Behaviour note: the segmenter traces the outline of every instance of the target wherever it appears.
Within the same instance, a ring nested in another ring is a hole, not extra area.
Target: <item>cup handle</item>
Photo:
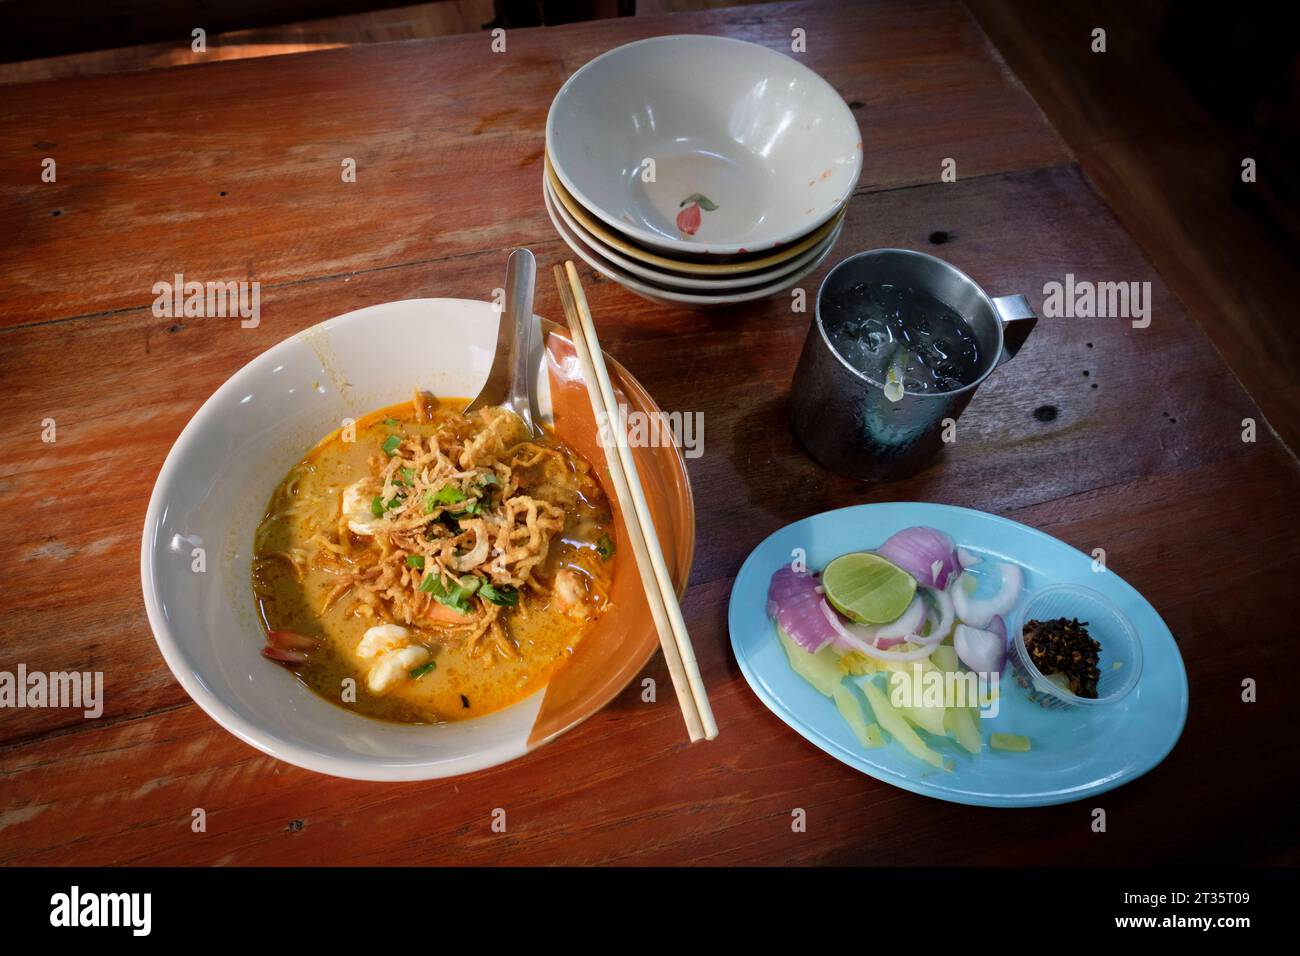
[[[991,298],[1003,327],[1003,348],[995,367],[999,366],[1014,357],[1021,348],[1036,325],[1038,318],[1032,310],[1026,297],[1020,294]]]

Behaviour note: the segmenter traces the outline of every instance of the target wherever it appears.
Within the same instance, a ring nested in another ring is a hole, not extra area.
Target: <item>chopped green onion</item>
[[[596,541],[596,549],[601,558],[607,560],[614,554],[614,545],[612,540],[608,534],[602,534],[600,538]]]
[[[486,472],[480,476],[480,484],[485,487],[490,486],[494,486],[499,484],[499,480],[495,472]]]
[[[400,423],[396,418],[389,417],[384,420],[384,424],[390,427],[396,427],[400,425]]]
[[[390,457],[395,455],[398,447],[401,442],[401,436],[397,435],[390,435],[384,442],[382,447],[384,452]]]
[[[485,600],[493,604],[501,606],[517,606],[519,599],[518,591],[514,586],[505,585],[496,588],[489,582],[484,582],[479,589],[480,596]]]
[[[471,499],[465,509],[452,513],[452,517],[459,519],[462,518],[480,514],[482,510],[481,500],[477,499]]]
[[[436,661],[432,660],[420,666],[410,670],[409,675],[412,680],[418,680],[426,674],[436,669]]]
[[[414,470],[408,467],[404,467],[399,470],[405,484],[414,484]]]
[[[377,495],[372,499],[371,508],[372,514],[376,517],[381,517],[384,513],[385,509],[381,495]]]
[[[422,555],[408,555],[406,561],[406,562],[409,567],[422,570],[425,566],[425,557]]]
[[[427,493],[425,498],[426,506],[426,513],[430,513],[439,505],[453,504],[465,500],[466,496],[456,485],[446,485],[436,491]]]

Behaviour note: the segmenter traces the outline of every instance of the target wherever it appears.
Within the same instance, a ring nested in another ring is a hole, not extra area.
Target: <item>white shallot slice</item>
[[[957,618],[963,623],[979,629],[987,628],[995,616],[1004,616],[1010,612],[1019,598],[1023,585],[1023,572],[1017,564],[1002,562],[998,566],[1001,581],[997,593],[984,598],[978,598],[966,588],[973,577],[970,572],[963,572],[956,580],[951,592]]]
[[[1000,674],[1005,666],[1007,656],[1005,639],[995,632],[977,628],[964,624],[958,624],[954,631],[954,648],[959,659],[974,672],[986,674]]]
[[[895,651],[883,650],[854,632],[860,626],[853,625],[845,626],[840,620],[837,613],[823,600],[821,609],[825,618],[837,635],[838,642],[873,658],[881,660],[906,661],[919,660],[930,656],[939,644],[941,639],[928,638],[916,638],[922,645],[910,651]],[[867,628],[868,634],[874,629]]]

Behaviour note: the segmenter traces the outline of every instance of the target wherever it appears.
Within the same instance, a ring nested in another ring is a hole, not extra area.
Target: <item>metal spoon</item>
[[[521,419],[532,435],[539,436],[541,431],[536,422],[540,420],[536,398],[536,365],[532,348],[534,323],[533,304],[536,270],[535,258],[528,249],[515,249],[508,258],[504,305],[498,330],[497,346],[488,378],[480,392],[465,408],[466,414],[487,406],[499,406],[510,410]]]

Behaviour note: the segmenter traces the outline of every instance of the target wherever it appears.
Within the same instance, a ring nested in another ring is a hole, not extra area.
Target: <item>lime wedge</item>
[[[844,554],[830,562],[822,572],[822,583],[826,598],[833,607],[852,620],[873,624],[881,624],[893,621],[905,611],[914,597],[917,585],[915,579],[905,571],[878,555],[864,552]]]

